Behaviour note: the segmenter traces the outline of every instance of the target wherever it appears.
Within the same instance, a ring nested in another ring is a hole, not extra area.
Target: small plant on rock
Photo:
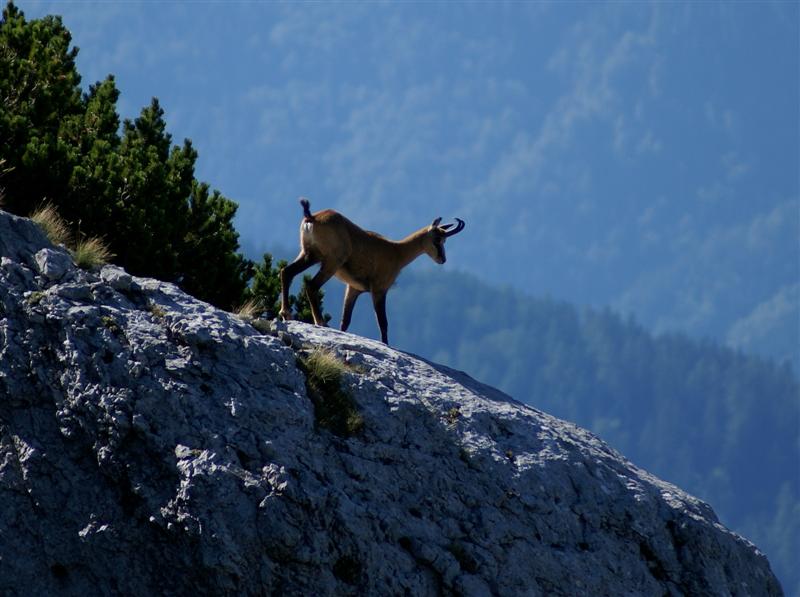
[[[251,299],[246,301],[234,311],[234,314],[242,320],[252,323],[264,310],[261,306],[259,301],[255,299]]]
[[[32,306],[36,306],[41,302],[45,295],[45,293],[41,291],[34,291],[29,294],[26,298],[27,303]]]
[[[445,418],[449,426],[455,426],[461,414],[460,410],[457,406],[449,409],[446,414]]]
[[[77,266],[83,269],[90,270],[102,266],[112,259],[113,255],[106,244],[102,239],[95,237],[83,239],[77,242],[74,248],[71,252],[74,260]]]
[[[114,334],[119,335],[122,331],[119,325],[113,317],[106,315],[101,316],[101,321],[104,327]]]
[[[346,365],[330,351],[317,348],[308,355],[299,359],[299,365],[306,375],[306,384],[309,396],[314,404],[315,418],[318,426],[342,437],[351,437],[358,434],[363,430],[364,422],[363,418],[357,410],[355,402],[343,387],[343,378],[347,370]]]
[[[67,223],[63,220],[54,206],[49,203],[45,203],[30,215],[30,219],[41,228],[51,243],[55,245],[68,245],[71,239],[71,235]]]
[[[164,308],[154,302],[149,302],[147,309],[152,316],[157,319],[162,319],[166,317],[166,312]]]

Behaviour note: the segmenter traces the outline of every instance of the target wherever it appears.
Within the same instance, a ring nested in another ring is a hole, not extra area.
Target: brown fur
[[[445,263],[444,240],[448,234],[446,228],[438,227],[439,219],[429,226],[422,228],[400,241],[389,240],[374,232],[364,230],[336,211],[322,210],[304,218],[300,227],[300,255],[281,271],[282,291],[281,315],[285,320],[291,316],[288,307],[288,289],[294,276],[317,262],[322,265],[307,288],[315,323],[319,325],[325,325],[319,312],[317,290],[334,275],[347,285],[341,328],[347,330],[355,301],[362,292],[369,292],[372,296],[383,342],[387,342],[387,325],[385,311],[385,296],[403,268],[425,252],[437,263]]]

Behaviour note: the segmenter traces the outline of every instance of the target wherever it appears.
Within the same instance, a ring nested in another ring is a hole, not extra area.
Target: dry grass
[[[114,256],[109,249],[107,244],[102,239],[95,237],[89,237],[81,240],[77,242],[71,252],[74,260],[77,265],[83,269],[89,270],[94,269],[103,265],[110,261]]]
[[[45,203],[31,214],[30,219],[40,227],[50,241],[55,245],[66,245],[70,243],[71,235],[67,223],[63,220],[54,206],[49,203]]]
[[[250,299],[237,308],[234,312],[235,315],[247,322],[251,322],[257,318],[263,311],[259,301],[255,299]]]
[[[344,377],[347,371],[346,365],[331,351],[317,348],[306,357],[300,359],[300,365],[306,375],[306,382],[308,393],[314,404],[317,425],[341,437],[350,437],[360,434],[364,427],[364,419],[357,409],[355,401],[343,387]]]
[[[332,351],[320,348],[315,348],[304,361],[310,375],[317,381],[325,385],[333,383],[338,384],[346,372],[346,366]]]
[[[68,225],[51,203],[45,203],[30,215],[30,219],[41,228],[52,244],[59,245],[72,246],[72,236]],[[83,238],[75,243],[70,250],[76,265],[84,269],[90,270],[108,263],[114,256],[104,239],[94,237]]]

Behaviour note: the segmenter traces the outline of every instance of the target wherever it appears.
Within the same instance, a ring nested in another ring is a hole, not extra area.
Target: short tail
[[[310,201],[306,198],[300,198],[300,203],[303,208],[303,212],[304,216],[307,220],[314,220],[313,216],[310,211]]]

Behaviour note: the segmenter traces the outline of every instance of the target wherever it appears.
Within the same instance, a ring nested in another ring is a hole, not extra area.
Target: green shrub
[[[281,287],[280,270],[288,264],[285,260],[280,260],[274,266],[272,256],[265,252],[261,262],[254,267],[253,271],[252,284],[245,294],[248,299],[256,302],[267,319],[276,319],[279,315],[281,304]],[[295,295],[289,294],[289,303],[287,307],[292,313],[292,319],[308,323],[313,323],[313,317],[307,295],[307,285],[312,277],[305,275],[299,292]],[[324,289],[318,289],[320,311],[326,323],[331,320],[331,315],[324,311]]]

